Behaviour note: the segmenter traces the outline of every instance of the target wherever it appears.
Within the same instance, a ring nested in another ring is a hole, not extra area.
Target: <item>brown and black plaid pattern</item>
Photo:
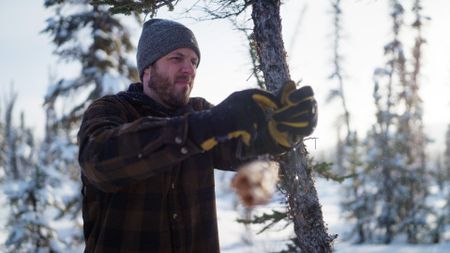
[[[241,163],[235,156],[236,143],[232,142],[220,145],[209,152],[202,152],[200,148],[189,139],[186,113],[211,107],[205,100],[193,98],[187,107],[176,111],[169,111],[157,104],[142,93],[140,84],[133,84],[128,91],[112,96],[106,96],[94,102],[85,113],[78,137],[80,146],[79,161],[82,168],[83,192],[83,212],[86,253],[146,253],[157,252],[210,253],[219,252],[219,247],[216,214],[213,167],[229,170]]]

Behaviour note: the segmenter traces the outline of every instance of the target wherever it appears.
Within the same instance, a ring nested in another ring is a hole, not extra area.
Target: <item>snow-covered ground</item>
[[[347,232],[350,227],[345,219],[340,215],[339,204],[340,199],[339,192],[340,187],[338,183],[333,182],[322,179],[317,179],[316,184],[325,221],[328,226],[328,232],[331,234],[338,234],[338,237],[335,241],[334,246],[335,252],[340,253],[442,253],[450,253],[450,242],[433,245],[419,245],[415,246],[402,243],[395,243],[388,245],[371,244],[355,245],[342,240],[343,235]],[[242,238],[243,233],[245,229],[243,225],[235,222],[237,218],[242,218],[238,206],[238,211],[233,210],[233,194],[221,193],[221,188],[217,188],[217,203],[219,227],[219,231],[222,253],[255,253],[272,252],[282,249],[289,231],[277,231],[265,232],[258,235],[259,228],[255,225],[251,225],[253,245],[245,244]],[[272,205],[269,207],[258,207],[253,211],[259,213],[269,210],[276,205]]]
[[[242,224],[236,222],[237,218],[242,218],[243,208],[237,202],[234,193],[223,191],[228,188],[229,181],[233,174],[228,172],[223,176],[217,177],[217,202],[219,229],[222,253],[257,253],[274,252],[283,249],[291,230],[269,230],[261,234],[257,234],[261,227],[254,225],[250,225],[252,245],[244,243],[244,238],[249,239],[244,236],[245,228]],[[339,205],[339,184],[334,182],[318,179],[316,185],[321,203],[325,221],[328,225],[329,233],[340,235],[335,242],[335,252],[340,253],[445,253],[450,253],[450,242],[433,245],[420,245],[414,246],[400,243],[396,243],[389,245],[354,245],[348,242],[342,241],[342,237],[349,228],[344,218],[340,216]],[[278,207],[277,201],[272,201],[275,202],[267,206],[259,207],[253,210],[254,213],[262,213]],[[7,212],[6,208],[0,208],[0,228],[4,228]],[[5,230],[0,229],[0,252],[3,252],[3,243],[6,238]],[[2,207],[5,201],[4,196],[0,194],[0,203]],[[79,253],[76,249],[73,253]]]

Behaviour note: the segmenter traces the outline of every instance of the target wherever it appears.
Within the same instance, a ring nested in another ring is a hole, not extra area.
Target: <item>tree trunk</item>
[[[306,150],[302,142],[300,147],[289,152],[280,162],[283,175],[282,182],[287,194],[289,206],[289,213],[294,225],[294,229],[298,240],[298,245],[303,253],[325,253],[332,252],[332,245],[333,237],[328,234],[324,222],[320,204],[318,200],[317,194],[311,174],[311,170],[307,167]],[[252,4],[253,9],[252,13],[252,17],[254,24],[254,34],[260,63],[268,90],[275,92],[279,90],[285,82],[291,79],[286,59],[286,54],[282,38],[281,28],[280,7],[280,0],[254,0]]]

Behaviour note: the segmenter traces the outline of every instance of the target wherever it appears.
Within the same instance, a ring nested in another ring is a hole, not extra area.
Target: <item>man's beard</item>
[[[177,76],[173,82],[170,81],[168,77],[165,77],[158,72],[157,69],[152,67],[152,73],[149,82],[147,83],[148,87],[155,92],[158,96],[162,103],[172,108],[178,108],[187,105],[189,99],[190,91],[191,87],[186,87],[187,91],[182,92],[175,90],[175,81],[178,79],[184,79],[189,77]]]

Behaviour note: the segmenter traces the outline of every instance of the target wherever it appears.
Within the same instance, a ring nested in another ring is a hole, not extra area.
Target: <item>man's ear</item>
[[[146,74],[150,75],[151,73],[151,66],[147,67],[144,71],[144,76]]]
[[[148,83],[146,82],[150,79],[151,73],[151,68],[150,66],[146,68],[143,73],[142,79],[144,83]]]

